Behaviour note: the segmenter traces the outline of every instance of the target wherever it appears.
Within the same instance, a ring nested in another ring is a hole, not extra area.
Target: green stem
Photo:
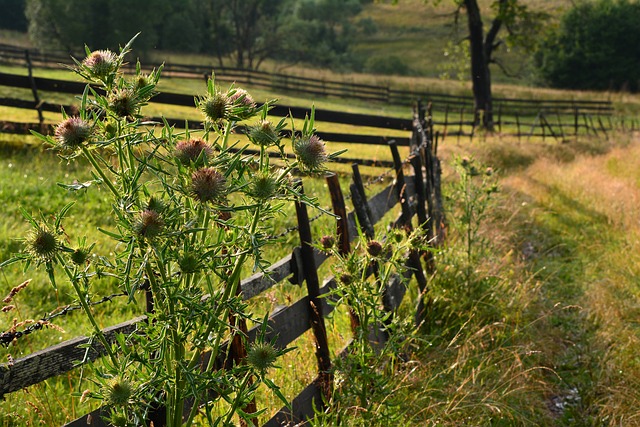
[[[60,265],[64,266],[64,270],[68,277],[78,297],[83,310],[93,327],[96,335],[108,354],[114,366],[118,366],[118,361],[100,327],[94,317],[90,307],[86,300],[86,295],[82,292],[76,279],[64,262],[60,254],[57,254],[57,258]]]
[[[242,267],[248,255],[248,251],[245,251],[237,257],[222,298],[222,301],[227,301],[231,296],[236,294],[239,286]],[[217,358],[220,347],[220,341],[223,335],[222,326],[226,323],[222,321],[219,325],[219,329],[215,335],[215,341],[211,350],[211,355],[206,368],[205,372],[209,372],[212,368]],[[260,221],[261,209],[258,205],[254,214],[249,230],[249,235],[255,234]],[[194,353],[187,369],[193,369],[199,362],[203,351],[199,350]],[[229,316],[230,310],[226,304],[221,318],[226,320]],[[197,402],[191,409],[189,419],[192,420],[198,409]],[[206,334],[208,335],[212,331],[216,323],[214,320],[210,321]]]
[[[91,152],[87,148],[83,146],[82,150],[84,154],[87,159],[91,164],[95,170],[100,176],[104,182],[117,199],[121,198],[119,193],[115,187],[107,177],[95,158]]]

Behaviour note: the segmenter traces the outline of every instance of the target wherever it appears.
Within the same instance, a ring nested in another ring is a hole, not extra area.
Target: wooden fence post
[[[31,88],[35,103],[35,108],[37,112],[38,116],[39,124],[39,130],[42,134],[45,132],[44,125],[44,119],[42,109],[42,104],[38,94],[38,92],[34,76],[33,75],[32,63],[30,53],[27,48],[25,51],[25,57],[28,69],[28,76],[30,83]]]
[[[331,359],[326,330],[322,309],[322,303],[320,299],[318,274],[314,257],[310,224],[306,206],[301,200],[296,200],[295,205],[298,224],[298,230],[301,243],[301,254],[302,266],[308,294],[311,326],[315,339],[319,384],[325,402],[317,402],[318,408],[323,408],[330,398],[333,390],[333,375],[331,371]],[[303,194],[302,181],[297,181],[297,189]]]
[[[326,175],[326,180],[329,190],[334,214],[338,216],[337,222],[338,250],[341,255],[346,255],[351,251],[350,246],[350,236],[348,230],[348,220],[344,198],[337,175],[334,173]],[[353,309],[348,307],[352,333],[355,335],[360,325],[360,320]]]
[[[390,141],[389,146],[391,150],[394,163],[394,167],[396,172],[396,192],[400,203],[401,209],[400,225],[407,232],[411,232],[413,228],[411,222],[412,214],[409,202],[409,196],[406,192],[406,187],[404,175],[396,141]],[[419,311],[416,315],[416,321],[419,325],[424,319],[425,311],[422,297],[426,292],[427,284],[427,280],[423,270],[420,258],[420,254],[415,250],[411,250],[409,254],[408,266],[413,269],[413,273],[415,277],[421,292],[421,297],[419,303]]]

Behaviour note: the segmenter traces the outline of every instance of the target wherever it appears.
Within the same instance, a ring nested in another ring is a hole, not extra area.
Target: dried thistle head
[[[327,250],[331,249],[334,246],[335,242],[335,238],[330,235],[326,235],[322,237],[321,236],[320,243],[323,249]]]
[[[78,148],[90,138],[92,133],[92,126],[86,121],[79,117],[68,117],[56,126],[54,133],[55,138],[58,143],[60,148],[71,150]]]
[[[381,242],[374,240],[372,240],[367,243],[367,247],[366,249],[369,254],[374,257],[380,256],[382,252],[383,248],[383,246]]]
[[[180,163],[186,166],[193,164],[202,165],[206,164],[206,160],[212,157],[214,149],[201,138],[191,138],[188,140],[179,141],[176,145],[174,154]]]
[[[161,216],[157,211],[147,209],[141,212],[134,226],[136,232],[141,238],[152,239],[158,236],[163,230],[165,223]]]
[[[226,180],[224,176],[213,167],[206,167],[194,171],[192,175],[190,192],[195,199],[203,203],[210,202],[217,202],[224,199],[226,192]]]

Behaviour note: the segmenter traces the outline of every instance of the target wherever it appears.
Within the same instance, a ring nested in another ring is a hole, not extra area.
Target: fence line
[[[433,110],[443,113],[446,108],[464,109],[472,115],[475,110],[473,96],[454,95],[396,89],[386,85],[378,85],[332,80],[324,80],[285,74],[226,67],[215,67],[216,78],[223,81],[278,91],[292,92],[332,97],[339,97],[402,105],[412,104],[417,97],[438,105],[439,110]],[[581,113],[593,115],[609,115],[613,113],[612,101],[576,100],[547,100],[494,97],[494,112],[500,111],[504,114],[534,116],[540,111],[552,111],[565,112],[577,109]],[[24,64],[27,52],[30,61],[43,67],[58,68],[60,64],[71,64],[69,52],[45,53],[34,50],[28,50],[0,44],[0,61],[5,63]],[[211,75],[214,68],[210,66],[178,64],[165,64],[163,69],[167,72],[195,78]],[[157,68],[160,64],[150,65]],[[84,57],[83,53],[75,57]],[[134,63],[128,64],[133,67]]]
[[[561,142],[580,135],[606,135],[617,128],[624,130],[640,128],[636,120],[613,122],[610,113],[593,115],[582,108],[557,103],[559,109],[537,109],[535,116],[516,112],[509,116],[499,109],[495,125],[499,135],[521,138],[552,138]],[[62,106],[56,103],[51,103],[41,100],[39,91],[69,94],[75,94],[84,91],[84,83],[45,78],[24,76],[0,72],[0,85],[31,90],[35,100],[0,98],[0,105],[25,109],[35,109],[42,120],[42,111],[58,112]],[[432,104],[430,115],[439,110],[445,118],[432,119],[432,125],[438,125],[442,130],[442,138],[451,137],[465,137],[474,138],[477,134],[477,116],[474,111],[463,107],[452,109],[449,104]],[[316,121],[343,124],[353,126],[402,131],[411,129],[412,121],[400,118],[325,110],[315,110]],[[385,145],[391,140],[402,146],[409,146],[409,138],[394,136],[384,136],[343,133],[320,132],[319,136],[326,141],[370,145]],[[50,132],[51,128],[41,121],[37,124],[0,121],[0,131],[7,133],[19,133],[28,134],[30,129],[38,129],[42,132]],[[162,93],[153,98],[154,103],[191,107],[195,104],[191,95],[172,93]],[[307,108],[278,105],[271,110],[272,115],[303,119],[310,112]],[[391,162],[359,159],[347,159],[348,162],[358,161],[363,165],[391,167]],[[166,118],[169,125],[184,126],[185,120],[181,118]],[[195,129],[201,127],[199,123],[190,122],[189,126]],[[73,111],[75,106],[63,106],[68,111]],[[162,122],[161,118],[149,118],[150,121]],[[237,127],[238,132],[243,132],[243,127]],[[451,119],[455,115],[459,119]]]

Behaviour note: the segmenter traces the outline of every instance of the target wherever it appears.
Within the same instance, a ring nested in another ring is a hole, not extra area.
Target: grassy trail
[[[636,218],[640,193],[638,176],[630,168],[637,163],[640,150],[636,141],[625,147],[616,148],[605,154],[579,156],[564,162],[541,159],[505,179],[504,184],[518,210],[514,216],[514,243],[518,245],[529,269],[543,283],[538,304],[540,320],[531,332],[531,338],[543,352],[541,362],[549,371],[546,398],[553,425],[561,426],[640,425],[640,358],[636,355],[640,347],[638,265],[638,246],[640,242]]]

